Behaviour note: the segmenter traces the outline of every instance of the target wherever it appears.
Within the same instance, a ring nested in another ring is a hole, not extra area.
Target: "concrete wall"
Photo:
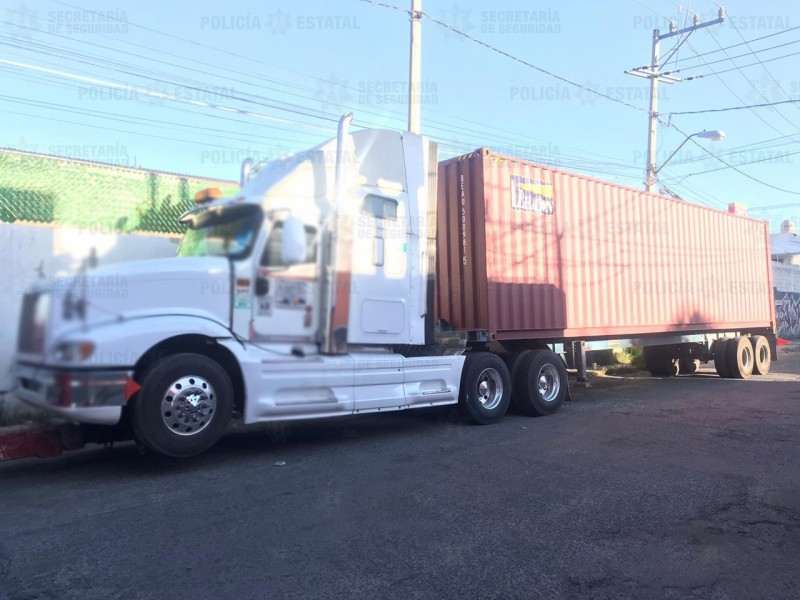
[[[94,247],[98,260],[98,266],[130,261],[175,256],[178,238],[156,235],[98,233],[77,228],[10,224],[0,224],[0,246],[4,254],[0,258],[0,350],[0,389],[7,389],[11,383],[9,372],[17,342],[18,321],[22,295],[27,287],[41,276],[50,276],[75,272]]]
[[[792,264],[773,262],[773,280],[778,328],[778,336],[785,339],[800,339],[800,266]]]

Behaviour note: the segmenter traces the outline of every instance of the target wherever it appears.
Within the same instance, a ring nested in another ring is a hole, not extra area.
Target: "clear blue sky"
[[[0,13],[0,59],[28,66],[0,65],[0,146],[235,180],[243,157],[270,158],[307,147],[332,135],[339,113],[352,109],[357,125],[405,128],[409,25],[407,14],[357,0],[233,1],[225,3],[192,1],[4,0]],[[639,187],[643,181],[648,81],[623,74],[626,69],[649,64],[652,29],[669,30],[665,17],[691,24],[687,8],[669,0],[554,1],[504,0],[492,4],[475,0],[424,0],[423,10],[432,17],[537,66],[633,106],[625,106],[553,78],[459,36],[429,20],[423,21],[423,84],[421,88],[423,132],[441,142],[441,155],[452,156],[483,146]],[[681,76],[704,76],[662,88],[660,110],[665,120],[673,113],[800,99],[800,55],[768,60],[800,52],[800,29],[780,33],[800,25],[800,6],[795,1],[727,2],[728,22],[693,33],[665,67]],[[767,108],[671,117],[671,122],[686,133],[720,128],[728,135],[722,142],[697,141],[752,177],[789,191],[778,191],[739,174],[688,142],[659,175],[670,189],[685,198],[717,207],[740,201],[775,227],[782,218],[800,215],[799,155],[800,103]],[[685,139],[676,128],[659,128],[659,163]],[[699,0],[687,6],[707,21],[716,17],[715,3]],[[668,55],[675,38],[662,42],[662,56]],[[758,206],[797,205],[758,212]],[[411,0],[386,0],[407,9]],[[762,66],[750,51],[774,47],[758,53]]]

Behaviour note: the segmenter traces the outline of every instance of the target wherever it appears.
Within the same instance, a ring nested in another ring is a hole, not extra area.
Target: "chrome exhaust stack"
[[[354,113],[348,112],[341,117],[338,123],[333,206],[327,220],[326,237],[323,244],[322,269],[322,293],[321,338],[320,351],[324,354],[341,354],[347,352],[347,335],[349,308],[350,274],[349,268],[351,244],[339,238],[340,209],[345,199],[345,144]],[[337,303],[337,288],[342,292]]]
[[[252,158],[246,158],[242,163],[241,167],[240,176],[240,187],[243,187],[249,178],[254,162]]]

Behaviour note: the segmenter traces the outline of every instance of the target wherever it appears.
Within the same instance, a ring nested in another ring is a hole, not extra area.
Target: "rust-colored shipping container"
[[[504,156],[483,149],[439,163],[436,314],[458,330],[487,331],[490,339],[608,339],[669,332],[696,333],[774,328],[768,223],[761,221]]]

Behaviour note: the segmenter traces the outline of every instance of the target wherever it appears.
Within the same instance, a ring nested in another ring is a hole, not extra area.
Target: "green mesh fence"
[[[152,232],[170,234],[181,234],[184,228],[178,222],[178,217],[194,204],[194,193],[208,187],[219,187],[226,196],[238,189],[235,183],[96,164],[90,164],[52,157],[45,157],[0,150],[0,222],[7,223],[23,222],[46,223],[72,226],[98,232]]]

